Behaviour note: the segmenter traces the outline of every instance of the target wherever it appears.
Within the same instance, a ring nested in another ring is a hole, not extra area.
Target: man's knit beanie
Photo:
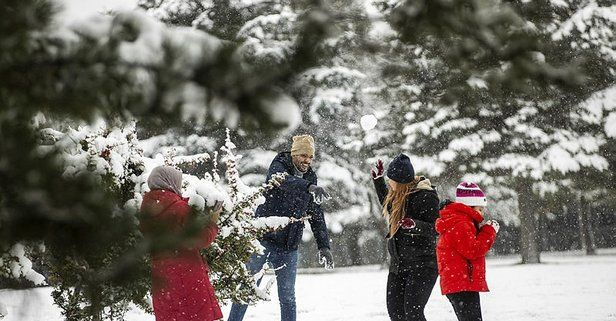
[[[301,135],[293,137],[293,141],[291,149],[291,156],[300,155],[305,155],[314,156],[315,152],[315,145],[314,138],[309,135]]]

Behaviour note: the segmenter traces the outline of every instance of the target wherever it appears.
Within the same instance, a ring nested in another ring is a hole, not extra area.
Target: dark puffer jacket
[[[294,167],[290,152],[281,152],[273,160],[268,170],[267,181],[275,174],[285,172],[289,174],[283,184],[276,188],[272,189],[265,194],[266,202],[257,208],[256,215],[262,217],[275,216],[292,217],[299,218],[310,215],[309,222],[317,243],[318,249],[330,247],[329,238],[323,211],[320,205],[314,203],[312,195],[308,191],[309,185],[317,185],[317,178],[312,168],[309,168],[302,178],[294,176]],[[303,222],[295,222],[276,232],[267,233],[262,239],[284,250],[295,250],[297,249],[302,237],[304,226]]]
[[[397,273],[404,270],[412,265],[417,265],[418,263],[436,268],[436,247],[437,235],[434,225],[438,215],[439,199],[436,191],[433,189],[419,189],[407,196],[404,217],[413,219],[417,225],[411,229],[399,228],[393,237],[388,236],[388,250],[391,257],[390,272]],[[387,186],[383,177],[373,179],[379,200],[383,204],[388,192]],[[425,180],[423,186],[430,181]]]

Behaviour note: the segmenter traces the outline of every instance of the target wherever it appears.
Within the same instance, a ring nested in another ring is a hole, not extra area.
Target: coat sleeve
[[[318,249],[327,248],[329,249],[330,247],[329,235],[324,217],[324,212],[320,204],[316,204],[311,198],[308,208],[308,212],[311,217],[309,220],[310,226],[316,241]],[[315,183],[316,186],[316,180]]]
[[[190,248],[204,248],[208,246],[213,242],[216,237],[218,233],[218,227],[215,222],[207,225],[193,238],[192,236],[188,241],[187,245],[188,244]],[[184,226],[189,220],[189,216],[191,215],[192,209],[186,201],[180,201],[176,203],[169,209],[178,220],[179,226]]]
[[[214,223],[210,225],[205,227],[202,231],[199,242],[199,247],[204,248],[205,248],[212,244],[218,234],[219,229],[215,222]]]
[[[439,201],[438,196],[433,193],[424,192],[420,199],[417,200],[418,208],[415,217],[411,217],[416,224],[414,228],[406,230],[402,229],[403,233],[417,234],[431,236],[436,236],[437,234],[435,227],[435,222],[438,217],[438,207]]]
[[[475,235],[475,229],[471,222],[463,222],[454,226],[452,231],[450,232],[455,250],[467,259],[472,260],[486,255],[494,242],[496,234],[495,230],[490,226],[485,226],[481,228],[479,233]]]
[[[388,192],[388,189],[383,176],[373,179],[373,181],[379,201],[382,206],[384,202]]]
[[[308,180],[291,175],[288,175],[283,183],[278,187],[287,192],[303,191],[308,192],[308,187],[312,184]],[[278,173],[287,173],[287,169],[283,162],[278,160],[274,160],[271,164],[268,171],[267,178],[268,182],[272,176]]]

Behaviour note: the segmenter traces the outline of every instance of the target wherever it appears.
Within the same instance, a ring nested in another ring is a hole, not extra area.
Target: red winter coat
[[[492,226],[484,225],[479,231],[477,227],[483,220],[482,215],[470,207],[461,203],[451,203],[439,212],[440,218],[436,220],[435,228],[440,235],[436,250],[441,289],[443,295],[465,291],[482,292],[489,292],[485,276],[485,256],[495,240],[496,232]]]
[[[212,243],[218,232],[218,227],[214,225],[204,229],[200,238],[195,246],[186,246],[167,253],[156,254],[152,258],[152,279],[153,283],[152,296],[154,312],[157,321],[211,321],[221,319],[223,316],[215,295],[214,290],[209,280],[208,267],[199,253],[199,249],[206,247]],[[190,207],[186,199],[170,191],[164,190],[155,190],[145,193],[141,207],[144,219],[141,223],[141,227],[144,233],[148,233],[148,227],[152,224],[162,224],[172,230],[179,230],[184,224],[190,212]]]

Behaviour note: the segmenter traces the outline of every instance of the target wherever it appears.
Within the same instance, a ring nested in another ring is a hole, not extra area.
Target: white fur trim
[[[432,185],[429,179],[425,179],[423,180],[422,180],[418,183],[416,188],[418,189],[427,190],[433,190]]]
[[[487,206],[487,201],[486,197],[456,197],[456,198],[455,202],[462,203],[468,206],[483,206],[483,207]]]

